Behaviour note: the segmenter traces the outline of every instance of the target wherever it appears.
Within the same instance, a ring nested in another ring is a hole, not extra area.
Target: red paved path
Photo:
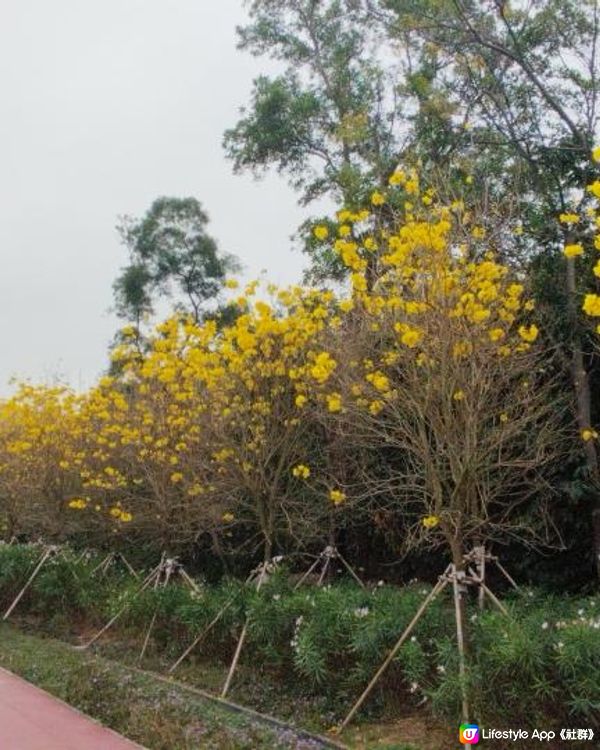
[[[9,672],[0,668],[0,750],[140,750],[140,746],[127,740],[114,732],[101,726],[69,706]]]

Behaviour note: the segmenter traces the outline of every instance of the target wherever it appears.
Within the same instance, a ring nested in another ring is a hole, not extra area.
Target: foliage
[[[341,581],[324,587],[293,589],[292,580],[280,571],[260,591],[232,580],[217,586],[201,585],[200,594],[174,584],[166,589],[152,589],[132,603],[131,608],[116,625],[140,646],[152,617],[157,612],[150,650],[170,664],[197,635],[201,634],[226,604],[230,606],[190,657],[194,661],[228,664],[246,617],[250,623],[242,662],[259,665],[277,680],[296,676],[298,694],[323,697],[330,708],[338,712],[360,691],[413,616],[431,586],[417,583],[401,588],[381,584],[367,591]],[[480,722],[519,720],[524,726],[597,721],[600,710],[600,606],[597,597],[566,598],[526,589],[506,600],[510,616],[488,610],[482,613],[471,603],[468,612],[472,622],[469,678],[473,686],[474,716]],[[401,693],[406,706],[425,701],[438,716],[453,717],[459,713],[460,694],[452,601],[443,595],[432,604],[386,674],[369,708],[381,713],[390,695]],[[40,571],[38,589],[20,603],[20,615],[44,617],[49,608],[59,605],[72,624],[74,616],[97,618],[99,598],[104,598],[104,616],[118,610],[134,585],[125,579],[90,579],[85,572],[87,564],[70,562],[70,576],[59,577],[52,565]],[[14,569],[30,553],[27,547],[13,546],[0,549],[0,571]],[[4,574],[0,580],[0,597],[7,602],[11,577]]]
[[[207,234],[208,216],[195,198],[163,198],[156,199],[142,220],[124,217],[119,228],[122,239],[129,252],[129,265],[124,268],[114,284],[116,308],[119,315],[139,327],[146,315],[152,312],[156,296],[175,294],[180,303],[197,321],[200,317],[205,303],[215,299],[222,287],[226,272],[237,267],[236,259],[219,253],[215,240]]]
[[[166,684],[152,677],[99,657],[75,651],[68,645],[46,638],[42,639],[16,632],[7,625],[1,627],[0,664],[8,669],[79,709],[100,722],[153,750],[186,750],[203,747],[237,750],[283,750],[300,747],[313,748],[315,743],[299,740],[296,734],[275,729],[258,722],[252,717],[234,713],[203,699],[182,685]]]

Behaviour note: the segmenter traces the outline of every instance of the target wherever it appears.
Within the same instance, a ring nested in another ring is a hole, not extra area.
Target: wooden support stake
[[[509,612],[493,593],[486,585],[484,582],[480,582],[480,589],[483,593],[487,595],[496,606],[504,615],[509,616]]]
[[[330,564],[331,558],[330,556],[326,556],[317,584],[319,586],[321,586],[325,578],[328,569]]]
[[[479,577],[482,583],[485,581],[486,565],[486,551],[484,546],[477,547],[478,557],[478,571]],[[478,593],[478,601],[479,609],[483,610],[485,606],[485,592],[483,586],[480,586]]]
[[[242,649],[246,638],[249,622],[247,617],[239,639],[233,659],[224,685],[221,694],[221,698],[225,698],[229,689],[231,682],[237,666]],[[267,564],[265,561],[262,565],[256,588],[257,592],[260,590],[266,574]]]
[[[146,634],[141,651],[138,658],[138,663],[141,663],[145,654],[155,622],[157,618],[158,612],[158,606],[154,611],[151,621]]]
[[[120,557],[130,574],[136,578],[136,579],[140,579],[138,574],[135,570],[130,564],[126,557],[121,553],[120,552]]]
[[[460,600],[461,596],[459,588],[458,575],[455,565],[452,565],[451,579],[452,579],[454,599],[458,649],[459,653],[459,674],[461,686],[462,698],[462,719],[466,724],[469,720],[469,708],[466,678],[465,646],[461,602]]]
[[[151,572],[143,582],[140,587],[136,590],[131,598],[127,600],[121,608],[101,630],[97,634],[93,636],[91,640],[78,648],[83,651],[88,648],[102,636],[117,620],[131,604],[133,600],[147,588],[154,580],[157,575],[159,576],[162,564],[162,560],[161,563],[154,569]]]
[[[170,668],[168,671],[169,674],[173,673],[177,668],[200,642],[207,636],[210,631],[218,622],[233,603],[236,598],[231,598],[213,619],[209,624],[184,652]]]
[[[441,575],[437,583],[421,605],[413,618],[402,634],[399,639],[375,674],[338,729],[340,733],[350,722],[390,664],[428,607],[435,598],[445,587],[449,582],[446,576],[450,567],[450,565],[442,577]]]
[[[502,573],[507,579],[514,589],[518,591],[520,590],[518,585],[502,565],[496,557],[495,562],[497,566]]]
[[[199,593],[199,589],[197,585],[193,579],[189,575],[181,565],[178,571],[185,582],[194,592]]]
[[[303,575],[299,580],[294,587],[294,591],[298,589],[302,584],[310,575],[313,571],[318,565],[321,560],[322,554],[319,555],[319,556],[313,563],[310,567]]]
[[[53,552],[53,548],[48,547],[42,555],[36,567],[28,580],[16,597],[4,615],[2,620],[6,621],[32,583],[47,560]]]
[[[350,565],[345,559],[338,550],[337,556],[357,582],[364,590],[365,586],[363,582]]]

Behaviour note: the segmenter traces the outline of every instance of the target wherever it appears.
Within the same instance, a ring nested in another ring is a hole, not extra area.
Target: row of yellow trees
[[[76,395],[65,388],[22,385],[13,397],[0,402],[0,510],[4,536],[74,537],[101,543],[116,534],[165,549],[181,549],[206,537],[220,555],[232,548],[268,558],[278,551],[334,541],[340,527],[383,522],[399,528],[402,545],[445,542],[458,564],[466,545],[499,537],[540,538],[545,534],[549,479],[566,447],[570,423],[553,371],[553,354],[535,322],[535,307],[519,274],[501,262],[513,233],[491,231],[458,201],[441,206],[432,190],[420,190],[417,174],[398,172],[391,177],[389,191],[374,191],[369,209],[339,211],[335,220],[314,227],[315,241],[328,244],[350,270],[350,289],[344,293],[299,287],[281,290],[252,284],[235,292],[238,318],[227,326],[213,320],[198,324],[180,316],[168,319],[147,338],[128,326],[113,354],[113,375],[104,377],[88,392]],[[599,299],[590,293],[584,303],[587,314],[600,315]],[[597,439],[590,424],[582,440]]]

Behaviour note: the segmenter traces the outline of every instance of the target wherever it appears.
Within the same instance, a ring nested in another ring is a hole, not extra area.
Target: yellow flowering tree
[[[397,230],[368,230],[368,220],[362,230],[372,240],[339,249],[350,267],[353,292],[333,357],[347,365],[336,370],[326,387],[339,393],[357,435],[367,445],[392,458],[386,471],[380,463],[368,480],[363,494],[378,498],[381,508],[393,509],[407,519],[407,543],[444,541],[460,569],[468,545],[513,535],[533,537],[542,525],[544,494],[537,496],[532,515],[518,512],[544,486],[543,470],[562,451],[562,408],[552,388],[549,357],[532,315],[533,303],[526,299],[524,285],[495,255],[486,240],[486,232],[465,215],[463,207],[436,207],[433,201],[423,202],[415,185],[416,199],[398,220]],[[376,266],[378,275],[371,284],[365,276]],[[377,255],[372,263],[367,262],[368,253]]]
[[[4,534],[9,540],[13,535],[26,534],[36,537],[40,535],[55,539],[63,538],[72,526],[67,507],[69,502],[86,503],[78,494],[79,484],[73,469],[77,456],[78,416],[78,399],[63,386],[46,387],[21,384],[14,396],[0,401],[0,517]]]
[[[210,479],[210,455],[203,431],[206,402],[197,387],[197,375],[189,363],[189,351],[197,351],[215,333],[214,323],[202,329],[185,320],[172,318],[159,326],[148,342],[148,350],[143,358],[134,343],[121,345],[113,351],[113,359],[118,362],[119,378],[105,377],[87,395],[81,410],[82,432],[84,442],[83,457],[79,467],[82,486],[89,499],[90,523],[112,533],[119,532],[133,538],[141,538],[163,550],[173,551],[189,545],[205,533],[212,534],[220,522],[219,508]]]
[[[311,382],[302,366],[308,359],[316,373],[326,372],[332,365],[321,357],[316,349],[320,335],[334,319],[331,293],[294,288],[289,290],[271,289],[271,302],[255,301],[256,284],[251,284],[237,301],[241,311],[234,324],[222,330],[209,348],[207,370],[199,375],[199,382],[203,384],[208,412],[207,426],[217,487],[220,495],[227,498],[229,510],[237,528],[246,532],[243,548],[252,552],[261,546],[264,559],[270,558],[278,541],[301,546],[317,532],[326,506],[312,501],[307,480],[315,470],[311,460],[318,455],[313,422],[304,410],[310,392]]]

